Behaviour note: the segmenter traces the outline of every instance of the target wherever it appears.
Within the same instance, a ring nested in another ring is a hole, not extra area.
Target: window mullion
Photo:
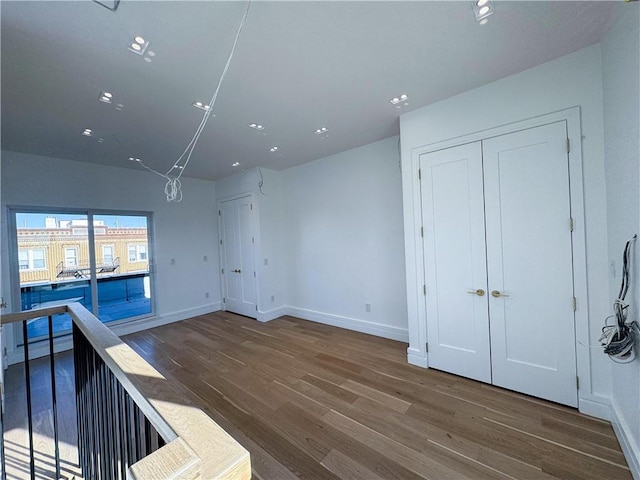
[[[97,283],[96,262],[95,239],[93,213],[89,212],[87,213],[88,223],[88,242],[89,256],[90,278],[90,285],[92,296],[92,307],[94,315],[99,318],[98,287]]]

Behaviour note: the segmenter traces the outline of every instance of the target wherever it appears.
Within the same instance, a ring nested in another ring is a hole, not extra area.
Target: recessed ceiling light
[[[140,162],[142,161],[138,158],[130,157],[127,159],[130,161]]]
[[[93,130],[86,128],[82,133],[82,135],[87,136],[92,136],[93,134]]]
[[[327,132],[328,130],[328,128],[326,127],[322,127],[315,130],[314,133],[319,135]]]
[[[247,125],[251,128],[258,130],[263,130],[265,127],[263,125],[254,123],[250,123],[252,124]]]
[[[143,55],[145,51],[149,44],[149,42],[139,35],[135,35],[133,40],[129,44],[127,48],[130,51],[139,55]]]
[[[393,98],[389,100],[391,104],[396,105],[402,102],[405,102],[409,98],[407,94],[403,94],[401,95]]]
[[[484,18],[479,21],[479,22],[480,25],[484,25],[488,22],[488,18]]]
[[[192,102],[192,106],[193,106],[199,109],[207,111],[211,108],[210,107],[209,105],[205,105],[201,102],[199,101],[196,101]]]
[[[270,152],[274,153],[274,152],[278,151],[278,147],[276,146],[270,148]]]
[[[99,98],[100,101],[104,103],[112,103],[112,97],[113,97],[112,93],[108,92],[101,92]]]
[[[232,164],[232,167],[236,167],[240,165],[240,163],[238,162],[236,162]]]
[[[493,1],[489,0],[476,0],[473,4],[473,8],[476,20],[483,25],[487,23],[486,21],[482,22],[489,16],[494,13]]]

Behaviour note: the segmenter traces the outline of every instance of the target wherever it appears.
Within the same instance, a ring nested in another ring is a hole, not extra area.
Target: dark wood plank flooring
[[[266,324],[230,313],[219,312],[127,336],[125,340],[162,373],[182,387],[186,399],[204,410],[250,451],[255,479],[435,479],[630,479],[631,475],[610,424],[578,413],[573,409],[448,374],[406,364],[406,344],[284,316]]]

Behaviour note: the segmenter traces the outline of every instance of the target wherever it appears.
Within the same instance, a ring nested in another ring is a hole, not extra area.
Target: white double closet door
[[[571,406],[577,406],[571,213],[566,121],[562,121],[477,142],[421,155],[420,160],[426,284],[427,328],[430,367],[435,368]]]

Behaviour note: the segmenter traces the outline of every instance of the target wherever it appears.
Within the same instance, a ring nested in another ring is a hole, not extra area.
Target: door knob
[[[505,297],[509,297],[509,295],[502,293],[501,292],[497,290],[493,290],[491,293],[491,294],[494,298]]]
[[[468,291],[467,293],[476,295],[481,297],[485,295],[485,291],[482,289],[478,289],[474,291]]]

